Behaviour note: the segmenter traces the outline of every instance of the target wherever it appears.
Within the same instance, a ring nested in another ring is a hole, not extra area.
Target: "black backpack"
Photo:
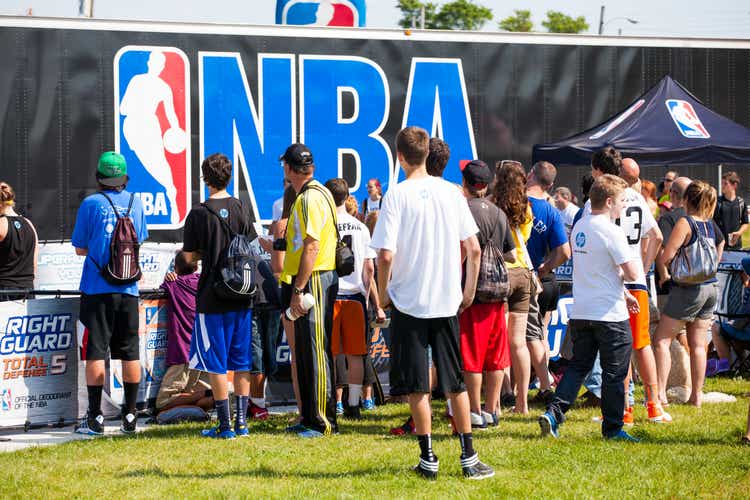
[[[475,300],[482,303],[493,303],[504,302],[507,298],[510,289],[509,278],[507,270],[501,250],[495,244],[492,239],[493,232],[482,246],[478,278],[476,287]],[[500,223],[493,224],[495,231]]]
[[[129,217],[135,195],[131,193],[130,201],[125,215],[121,216],[111,199],[106,193],[100,192],[111,205],[117,220],[113,231],[110,243],[110,255],[108,263],[104,266],[99,265],[92,257],[92,260],[102,276],[107,282],[113,285],[126,285],[139,281],[142,275],[139,263],[139,244],[136,231],[133,222]]]
[[[230,242],[222,251],[217,267],[213,270],[214,274],[213,289],[217,297],[227,300],[249,302],[255,297],[257,290],[256,273],[257,253],[253,248],[251,241],[246,235],[234,232],[226,221],[205,203],[200,203],[206,210],[217,218],[229,233]]]

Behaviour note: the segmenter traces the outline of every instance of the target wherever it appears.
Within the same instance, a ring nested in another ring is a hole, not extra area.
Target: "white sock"
[[[359,406],[361,394],[362,394],[362,384],[349,384],[349,388],[348,401],[350,407]]]
[[[447,401],[447,406],[448,414],[451,416],[453,416],[451,401],[449,398]]]
[[[251,402],[256,406],[260,407],[261,408],[265,408],[266,406],[266,402],[264,397],[260,398],[258,398],[250,397]]]

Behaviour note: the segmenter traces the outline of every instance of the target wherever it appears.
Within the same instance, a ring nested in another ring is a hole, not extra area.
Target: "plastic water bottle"
[[[301,296],[301,304],[303,308],[307,311],[312,308],[315,304],[315,300],[311,293],[306,293]],[[294,313],[290,306],[285,312],[286,318],[290,321],[294,321],[300,317]]]

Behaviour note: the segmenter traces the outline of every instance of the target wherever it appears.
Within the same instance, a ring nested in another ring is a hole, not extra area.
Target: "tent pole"
[[[718,177],[717,182],[718,182],[717,186],[717,190],[718,194],[721,194],[721,189],[722,173],[723,165],[719,163],[718,168]]]

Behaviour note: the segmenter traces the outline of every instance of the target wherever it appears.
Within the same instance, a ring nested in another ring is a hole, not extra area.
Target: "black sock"
[[[221,431],[231,430],[230,421],[230,408],[228,398],[223,400],[215,400],[215,406],[219,423],[220,432]]]
[[[99,385],[87,385],[88,397],[88,413],[91,418],[95,418],[97,416],[101,414],[101,402],[102,396],[103,386]]]
[[[249,398],[250,397],[246,396],[236,395],[235,398],[236,412],[235,427],[238,428],[246,425],[246,418],[248,406]]]
[[[141,383],[124,382],[124,403],[123,414],[131,413],[131,414],[135,415],[136,411],[136,407],[139,387]]]
[[[420,456],[423,460],[430,461],[435,461],[436,459],[432,449],[431,434],[425,435],[419,435],[417,436],[421,452]]]
[[[473,447],[473,436],[471,432],[463,434],[459,433],[458,436],[461,446],[462,451],[461,456],[462,459],[471,457],[475,455],[475,451]]]

